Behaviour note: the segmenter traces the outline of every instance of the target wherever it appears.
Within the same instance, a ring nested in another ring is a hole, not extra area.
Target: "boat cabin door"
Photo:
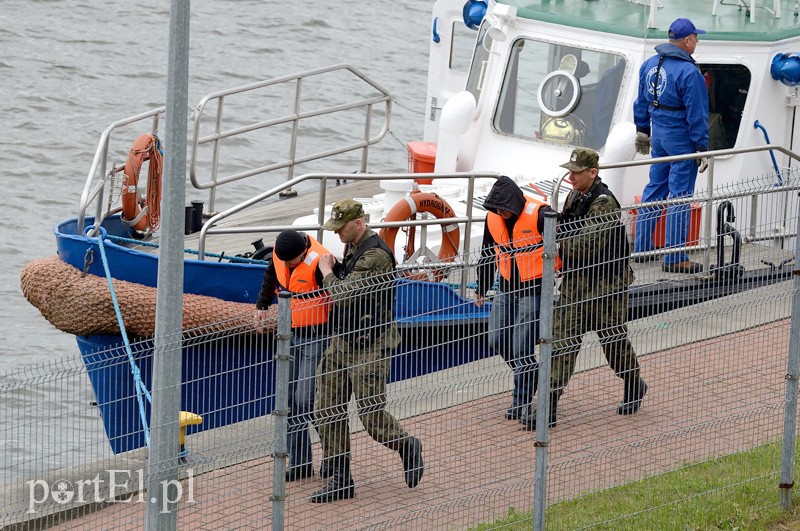
[[[487,3],[481,0],[438,0],[434,5],[431,21],[431,35],[428,72],[428,83],[426,99],[424,135],[424,141],[436,142],[440,117],[442,108],[449,98],[465,89],[468,73],[480,22],[479,18]],[[471,13],[473,17],[468,25],[465,20]]]

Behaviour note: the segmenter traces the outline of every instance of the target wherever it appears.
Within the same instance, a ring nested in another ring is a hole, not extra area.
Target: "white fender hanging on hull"
[[[451,173],[456,171],[459,138],[469,127],[476,108],[476,103],[473,95],[467,91],[462,91],[449,99],[442,109],[438,138],[434,173]]]

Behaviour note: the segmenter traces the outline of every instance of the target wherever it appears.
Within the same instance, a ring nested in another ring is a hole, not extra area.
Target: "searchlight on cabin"
[[[468,0],[464,5],[462,12],[462,15],[464,23],[467,27],[473,30],[477,30],[485,16],[487,11],[488,5],[485,0]]]
[[[792,87],[797,86],[800,82],[800,57],[796,54],[781,54],[776,55],[773,59],[771,64],[770,73],[773,79],[780,81],[783,84]]]

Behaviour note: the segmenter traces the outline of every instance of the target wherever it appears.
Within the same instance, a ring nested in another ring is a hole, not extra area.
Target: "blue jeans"
[[[642,202],[658,201],[670,198],[679,198],[693,195],[697,173],[697,163],[693,160],[652,165],[649,174],[649,182],[643,190]],[[667,208],[665,228],[665,248],[685,246],[689,227],[690,203],[679,205],[672,205]],[[637,215],[634,247],[636,252],[645,252],[653,249],[652,235],[662,210],[660,206],[655,208],[641,208]],[[693,147],[682,140],[676,141],[654,139],[652,141],[652,157],[694,153]],[[664,255],[664,264],[675,264],[689,259],[685,251]]]
[[[510,293],[498,292],[492,303],[489,327],[489,344],[495,353],[501,355],[512,370],[514,377],[514,388],[512,396],[512,407],[520,407],[530,403],[536,391],[538,380],[538,361],[535,355],[535,347],[538,341],[539,325],[540,293]]]
[[[326,335],[313,335],[305,337],[293,333],[290,345],[290,353],[293,358],[292,371],[289,383],[288,395],[290,412],[287,421],[287,443],[290,460],[290,467],[312,464],[311,440],[309,428],[309,423],[313,422],[313,416],[315,392],[316,369],[322,354],[327,347],[328,339]]]

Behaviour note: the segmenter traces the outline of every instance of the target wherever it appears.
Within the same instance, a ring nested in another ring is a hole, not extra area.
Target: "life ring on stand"
[[[136,139],[129,151],[125,165],[121,197],[122,205],[122,221],[136,231],[154,231],[160,226],[160,205],[162,189],[163,155],[160,142],[156,134],[144,133]],[[143,210],[138,190],[138,181],[141,168],[145,161],[149,161],[147,190]]]
[[[455,214],[451,206],[438,194],[414,190],[408,196],[401,200],[392,207],[383,221],[392,222],[414,219],[418,212],[427,212],[439,219],[455,218]],[[440,262],[452,262],[457,257],[460,240],[460,230],[457,223],[447,224],[442,223],[442,242],[437,256]],[[381,228],[379,235],[393,251],[399,227]],[[411,279],[441,281],[446,273],[440,269],[433,269],[430,275],[424,273],[418,274],[407,274],[406,277]],[[407,256],[412,256],[415,250],[414,245],[415,227],[411,226],[408,231],[408,242],[404,249]]]

